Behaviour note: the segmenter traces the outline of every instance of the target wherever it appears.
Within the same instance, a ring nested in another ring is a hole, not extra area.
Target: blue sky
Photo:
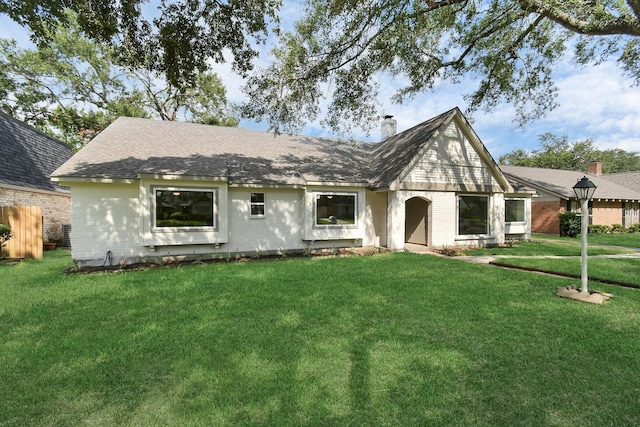
[[[624,76],[615,62],[606,62],[598,66],[576,67],[567,57],[564,68],[555,74],[555,80],[559,90],[557,101],[560,106],[523,129],[516,128],[513,122],[515,115],[510,105],[500,105],[489,113],[477,112],[470,118],[474,129],[496,161],[499,157],[516,149],[533,150],[539,147],[539,135],[549,132],[559,136],[567,136],[570,141],[592,138],[599,149],[617,148],[636,152],[640,151],[640,88],[633,86],[632,80]],[[470,92],[474,82],[467,81],[455,86],[442,83],[432,91],[416,97],[401,105],[390,103],[390,98],[398,84],[386,79],[381,86],[381,114],[392,114],[398,122],[398,131],[402,131],[445,111],[457,106],[464,112],[467,107],[462,95]],[[243,80],[232,72],[229,64],[214,65],[214,71],[221,77],[227,88],[229,101],[238,103],[246,99],[242,93]],[[29,44],[28,32],[4,16],[0,15],[0,37],[13,38],[22,44]],[[285,0],[282,12],[284,26],[289,25],[300,13],[300,3]],[[333,136],[317,123],[311,123],[300,133],[317,136]],[[368,138],[363,131],[352,135],[356,140],[379,141],[380,131],[373,130]],[[274,44],[268,44],[263,49],[256,65],[266,65],[269,61],[269,52]],[[255,129],[267,129],[267,124],[242,120],[240,126]]]

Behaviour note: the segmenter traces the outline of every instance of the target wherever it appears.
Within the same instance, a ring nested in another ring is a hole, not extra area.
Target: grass
[[[616,294],[611,303],[597,306],[554,297],[556,289],[572,281],[424,255],[392,253],[366,257],[320,258],[241,263],[226,263],[122,273],[62,276],[59,271],[70,263],[68,254],[60,250],[45,254],[45,260],[0,267],[0,385],[0,426],[76,425],[332,425],[537,425],[560,426],[639,425],[637,398],[640,388],[640,342],[638,334],[640,291],[603,285],[601,289]]]
[[[606,259],[597,258],[588,258],[588,277],[594,280],[599,279],[603,279],[638,285],[640,287],[640,260],[636,258]],[[579,258],[562,259],[552,258],[500,258],[499,263],[532,268],[580,276],[581,272],[581,259]]]
[[[581,245],[560,244],[556,243],[535,241],[525,241],[517,244],[512,247],[478,248],[474,249],[466,249],[463,251],[464,255],[469,255],[473,256],[480,255],[500,255],[523,256],[539,256],[543,255],[564,256],[581,256]],[[601,255],[620,254],[632,252],[627,250],[621,249],[593,246],[588,246],[588,255]]]
[[[588,234],[588,243],[593,244],[612,245],[636,248],[640,248],[640,233],[613,233],[609,234]],[[533,238],[537,239],[554,240],[575,243],[579,245],[581,241],[581,235],[574,238],[568,237],[562,237],[551,235],[534,235]]]

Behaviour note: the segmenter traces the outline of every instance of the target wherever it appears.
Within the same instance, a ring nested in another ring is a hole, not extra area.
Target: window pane
[[[251,216],[265,216],[265,193],[251,193],[250,198],[250,212]]]
[[[356,195],[318,195],[316,201],[316,225],[344,225],[355,224],[355,213]]]
[[[489,200],[487,196],[459,196],[459,204],[458,209],[459,223],[458,225],[459,235],[488,234],[488,210]]]
[[[505,222],[525,222],[525,200],[505,200]]]
[[[213,191],[161,190],[156,190],[156,227],[190,227],[213,226],[214,215],[213,210]]]
[[[256,205],[252,204],[251,207],[251,215],[254,216],[264,216],[265,212],[264,205]]]

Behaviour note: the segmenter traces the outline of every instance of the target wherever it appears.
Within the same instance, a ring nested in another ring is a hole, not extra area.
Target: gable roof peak
[[[389,188],[393,182],[397,180],[424,148],[434,140],[442,130],[455,120],[472,143],[480,156],[506,191],[513,191],[512,187],[489,152],[484,146],[458,107],[455,107],[412,127],[389,138],[376,146],[373,153],[372,168],[376,175],[370,182],[372,188]]]

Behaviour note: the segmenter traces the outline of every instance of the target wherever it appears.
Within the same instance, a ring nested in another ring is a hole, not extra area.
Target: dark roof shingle
[[[71,149],[65,144],[1,111],[0,112],[0,177],[0,182],[12,185],[54,191],[68,191],[68,189],[50,181],[50,174],[74,155]]]

